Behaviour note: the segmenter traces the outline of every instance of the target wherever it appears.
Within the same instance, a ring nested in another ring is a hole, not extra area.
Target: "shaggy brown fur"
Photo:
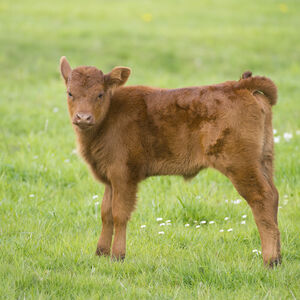
[[[251,72],[245,72],[239,81],[230,81],[215,85],[174,89],[162,89],[143,86],[133,86],[123,87],[130,74],[130,69],[118,66],[105,75],[95,67],[79,67],[72,70],[64,56],[61,60],[61,72],[67,86],[69,114],[75,131],[80,152],[96,178],[106,185],[102,205],[102,230],[96,251],[97,255],[111,255],[119,260],[125,257],[126,234],[126,226],[135,205],[138,183],[149,176],[160,175],[181,175],[187,179],[196,175],[201,169],[209,167],[217,169],[230,179],[242,197],[246,199],[252,210],[261,238],[264,264],[271,266],[280,262],[280,236],[277,224],[278,194],[273,181],[273,139],[271,105],[275,105],[277,98],[277,88],[270,79],[257,76],[253,78]],[[114,239],[111,252],[111,243],[114,232]]]

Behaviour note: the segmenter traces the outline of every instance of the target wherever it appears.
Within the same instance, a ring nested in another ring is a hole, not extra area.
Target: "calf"
[[[218,170],[229,178],[241,196],[245,198],[252,210],[261,237],[263,262],[270,267],[280,262],[280,235],[277,224],[278,193],[273,181],[273,139],[271,106],[275,104],[277,99],[277,88],[270,79],[258,76],[252,77],[251,72],[245,72],[239,81],[230,81],[215,85],[174,89],[165,89],[142,86],[124,86],[130,74],[130,68],[116,67],[107,75],[95,67],[80,66],[72,70],[64,56],[60,62],[61,73],[67,88],[68,107],[71,120],[76,134],[79,151],[89,166],[95,178],[103,183],[105,187],[101,211],[102,223],[102,230],[97,246],[96,255],[110,255],[110,251],[113,233],[112,258],[124,259],[126,243],[126,225],[135,206],[138,183],[148,177],[158,175],[181,175],[186,179],[192,178],[202,169],[210,167]]]

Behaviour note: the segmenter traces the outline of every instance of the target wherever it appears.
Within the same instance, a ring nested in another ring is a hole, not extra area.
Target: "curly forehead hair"
[[[68,82],[69,81],[76,82],[76,84],[80,85],[80,86],[88,88],[93,86],[97,84],[103,84],[104,82],[104,76],[102,71],[94,67],[79,67],[75,69],[74,69],[70,75]]]

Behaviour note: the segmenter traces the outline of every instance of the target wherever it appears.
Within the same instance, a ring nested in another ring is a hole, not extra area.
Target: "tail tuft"
[[[268,99],[271,106],[275,105],[277,102],[277,88],[273,81],[270,79],[266,77],[258,76],[252,77],[252,73],[249,71],[243,73],[242,78],[237,82],[236,87],[236,88],[241,89],[247,89],[253,92],[259,92],[263,93]]]

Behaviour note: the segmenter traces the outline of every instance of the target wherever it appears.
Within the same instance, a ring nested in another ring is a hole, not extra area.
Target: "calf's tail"
[[[266,77],[258,76],[252,77],[252,73],[250,71],[246,71],[248,72],[243,73],[242,77],[237,83],[237,88],[240,89],[247,89],[253,92],[257,91],[262,93],[268,98],[269,102],[272,106],[276,104],[277,100],[277,88],[273,81],[270,79]]]

